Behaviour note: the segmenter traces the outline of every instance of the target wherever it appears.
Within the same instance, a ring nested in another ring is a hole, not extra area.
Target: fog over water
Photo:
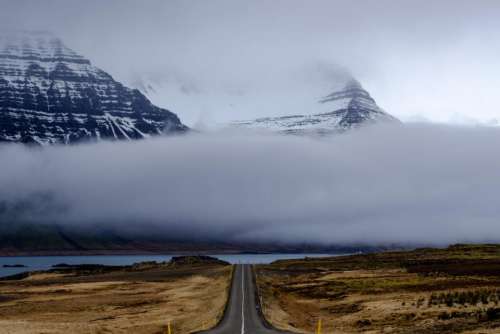
[[[138,230],[143,226],[153,226],[171,236],[209,238],[230,241],[256,241],[310,242],[345,244],[361,242],[372,243],[406,243],[439,244],[470,241],[500,241],[499,211],[500,185],[500,156],[496,153],[500,139],[500,130],[493,128],[468,128],[405,125],[401,126],[376,126],[329,138],[315,139],[303,137],[248,133],[219,132],[152,139],[135,142],[121,142],[35,149],[14,145],[0,146],[2,165],[0,180],[1,222],[38,222],[82,225],[99,223]]]

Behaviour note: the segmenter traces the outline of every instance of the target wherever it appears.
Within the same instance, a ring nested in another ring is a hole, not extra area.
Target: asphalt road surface
[[[263,320],[260,315],[259,306],[257,302],[255,282],[254,283],[251,265],[237,265],[234,271],[230,297],[224,317],[216,328],[201,333],[210,334],[268,334],[287,333],[266,327]]]

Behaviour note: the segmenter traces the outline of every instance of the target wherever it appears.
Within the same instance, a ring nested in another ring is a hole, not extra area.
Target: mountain
[[[0,34],[0,141],[46,144],[59,143],[72,143],[87,140],[112,139],[137,139],[165,133],[183,132],[187,129],[175,114],[152,104],[139,90],[128,88],[113,79],[111,75],[92,65],[89,60],[65,46],[61,40],[49,33],[43,32],[16,32]]]
[[[256,129],[270,130],[277,132],[296,134],[326,134],[343,132],[352,128],[356,128],[365,125],[381,122],[400,122],[395,118],[381,109],[370,95],[361,85],[357,80],[351,78],[347,82],[340,90],[337,90],[313,102],[308,110],[312,112],[319,110],[322,111],[311,114],[290,115],[275,117],[265,117],[252,120],[242,121],[238,121],[231,123],[234,126]]]
[[[78,255],[109,254],[141,254],[154,253],[161,254],[192,253],[196,254],[205,253],[213,254],[232,253],[269,253],[273,252],[294,253],[354,253],[360,251],[370,251],[379,250],[380,247],[352,244],[354,245],[342,246],[299,243],[256,242],[247,242],[223,240],[200,239],[185,237],[175,238],[169,233],[159,231],[152,226],[143,229],[139,232],[126,231],[122,228],[103,227],[98,225],[84,226],[67,226],[40,224],[0,224],[0,256],[45,255]]]
[[[154,102],[163,105],[168,104],[183,114],[183,120],[192,125],[223,127],[238,127],[264,129],[289,133],[308,133],[315,134],[344,132],[348,129],[376,122],[399,122],[396,118],[383,111],[369,94],[348,70],[330,62],[311,61],[292,65],[272,67],[254,67],[253,71],[243,70],[232,75],[222,76],[196,76],[196,72],[177,69],[160,70],[153,72],[131,73],[126,81],[132,86],[139,89]]]

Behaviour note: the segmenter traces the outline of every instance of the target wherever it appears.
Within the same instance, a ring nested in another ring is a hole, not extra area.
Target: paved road
[[[237,265],[234,271],[230,297],[226,311],[223,318],[217,327],[213,329],[201,333],[210,334],[271,334],[286,333],[280,331],[268,328],[264,324],[259,313],[258,304],[256,301],[256,289],[253,278],[251,265]]]

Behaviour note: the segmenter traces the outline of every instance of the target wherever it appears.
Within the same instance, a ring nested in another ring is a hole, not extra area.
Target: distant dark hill
[[[214,264],[223,265],[227,265],[231,264],[227,262],[214,257],[201,255],[197,255],[193,256],[175,256],[170,260],[169,264],[173,266],[191,265],[202,264]]]
[[[0,227],[0,255],[46,255],[109,254],[176,253],[258,253],[279,252],[300,253],[305,252],[309,253],[322,252],[354,252],[380,249],[381,248],[355,245],[348,247],[327,246],[304,244],[297,244],[246,242],[233,242],[222,240],[192,240],[185,238],[174,238],[164,233],[151,230],[149,234],[137,234],[93,226],[88,228],[81,228],[73,226],[65,226],[33,224],[16,224],[11,226],[3,223]]]

